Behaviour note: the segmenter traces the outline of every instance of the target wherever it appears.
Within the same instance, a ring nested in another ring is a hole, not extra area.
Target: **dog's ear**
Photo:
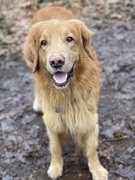
[[[92,46],[91,48],[90,40],[93,35],[94,35],[94,31],[93,33],[90,29],[88,29],[84,23],[78,20],[71,20],[71,22],[75,24],[77,27],[79,29],[82,43],[82,47],[89,57],[89,58],[93,60],[97,57],[94,56],[96,56],[94,52]]]
[[[31,29],[28,36],[27,36],[24,46],[23,51],[25,60],[27,64],[31,69],[32,67],[33,73],[35,73],[38,67],[39,58],[38,55],[38,43],[36,39],[36,32],[32,27]]]

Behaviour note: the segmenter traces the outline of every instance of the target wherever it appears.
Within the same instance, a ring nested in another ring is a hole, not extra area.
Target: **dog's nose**
[[[59,68],[63,66],[65,62],[65,59],[62,55],[58,54],[54,54],[50,57],[49,62],[49,64],[54,68]]]

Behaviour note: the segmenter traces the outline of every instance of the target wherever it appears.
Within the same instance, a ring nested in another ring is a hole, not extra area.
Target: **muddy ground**
[[[101,77],[101,81],[102,85],[99,106],[99,121],[100,125],[99,148],[99,153],[100,159],[105,168],[108,169],[110,176],[110,180],[135,180],[135,17],[120,20],[114,20],[108,21],[102,24],[98,28],[94,29],[95,26],[92,27],[96,34],[92,41],[92,43],[99,59],[102,68]],[[48,139],[42,119],[42,114],[37,114],[32,110],[33,94],[32,71],[26,67],[23,56],[16,58],[6,58],[1,60],[0,77],[0,179],[5,180],[48,180],[47,171],[50,160],[50,155],[48,149]],[[64,170],[63,175],[59,180],[86,180],[91,179],[91,175],[89,173],[86,159],[82,156],[76,157],[73,142],[70,142],[66,147],[63,155],[64,159]],[[89,16],[82,18],[90,28],[91,26],[91,20]],[[132,11],[132,7],[125,6],[128,10],[124,16],[128,16]]]

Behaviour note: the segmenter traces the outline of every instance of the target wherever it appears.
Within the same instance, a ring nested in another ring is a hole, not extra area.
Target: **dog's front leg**
[[[93,132],[93,133],[90,132],[88,133],[87,134],[84,139],[85,139],[85,149],[84,147],[86,155],[86,156],[88,160],[88,164],[90,171],[92,174],[93,180],[108,180],[108,172],[103,167],[100,163],[99,160],[96,148],[97,144],[97,132]]]
[[[55,180],[56,179],[60,176],[62,175],[63,165],[62,153],[62,149],[61,136],[60,138],[59,134],[49,131],[48,132],[48,133],[50,141],[50,147],[51,157],[51,161],[50,166],[48,170],[48,175],[51,179]]]

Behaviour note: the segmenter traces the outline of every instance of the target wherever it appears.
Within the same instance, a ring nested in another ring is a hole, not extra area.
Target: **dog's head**
[[[44,21],[37,23],[32,26],[29,34],[26,40],[24,47],[24,54],[27,64],[32,68],[34,73],[38,71],[38,67],[43,66],[50,74],[54,81],[55,87],[58,88],[66,88],[70,81],[70,77],[74,75],[74,70],[77,63],[82,60],[86,58],[88,59],[88,58],[92,59],[93,57],[89,42],[90,38],[93,34],[93,32],[88,29],[81,21],[77,20],[60,21],[58,20],[53,20],[49,21]]]

